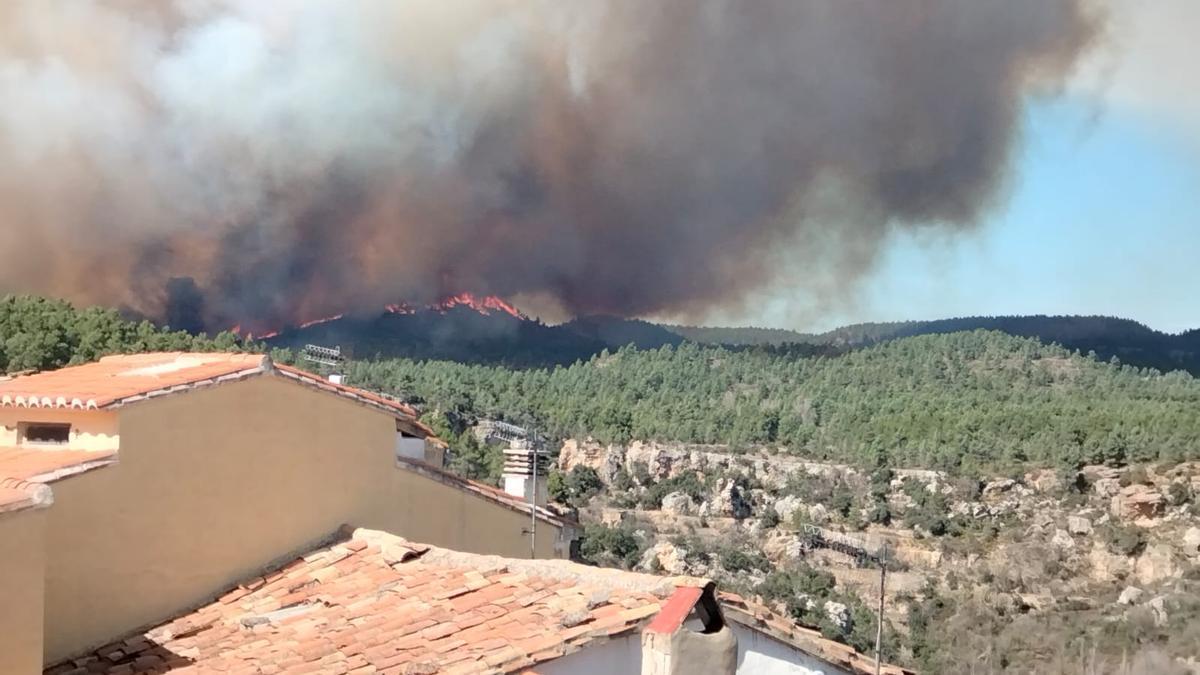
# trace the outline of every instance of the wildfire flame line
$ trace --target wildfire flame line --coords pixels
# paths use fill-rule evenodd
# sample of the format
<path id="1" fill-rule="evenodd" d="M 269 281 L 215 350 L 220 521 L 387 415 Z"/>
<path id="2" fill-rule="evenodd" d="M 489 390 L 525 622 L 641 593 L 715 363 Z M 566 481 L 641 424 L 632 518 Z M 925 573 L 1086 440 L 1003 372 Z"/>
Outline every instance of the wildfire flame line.
<path id="1" fill-rule="evenodd" d="M 510 303 L 496 296 L 476 296 L 471 293 L 464 292 L 447 297 L 437 302 L 424 306 L 425 310 L 443 314 L 456 307 L 465 307 L 487 316 L 497 311 L 525 321 L 528 317 Z M 262 333 L 244 332 L 240 323 L 228 329 L 233 333 L 247 339 L 267 340 L 278 336 L 284 329 L 277 329 Z M 405 303 L 395 303 L 384 306 L 384 311 L 389 314 L 409 315 L 417 313 L 418 309 Z M 343 313 L 305 321 L 297 325 L 296 329 L 303 329 L 338 320 L 344 317 Z"/>

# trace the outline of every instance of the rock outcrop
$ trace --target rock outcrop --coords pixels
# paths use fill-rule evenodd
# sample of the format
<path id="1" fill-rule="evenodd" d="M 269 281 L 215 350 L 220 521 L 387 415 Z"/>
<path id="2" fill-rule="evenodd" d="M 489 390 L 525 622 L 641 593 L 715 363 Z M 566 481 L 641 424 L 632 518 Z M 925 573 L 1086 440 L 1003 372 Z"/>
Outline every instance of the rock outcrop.
<path id="1" fill-rule="evenodd" d="M 1159 518 L 1164 514 L 1166 503 L 1164 496 L 1154 488 L 1141 484 L 1134 484 L 1121 489 L 1119 493 L 1112 497 L 1110 511 L 1113 516 L 1121 519 L 1130 520 Z"/>

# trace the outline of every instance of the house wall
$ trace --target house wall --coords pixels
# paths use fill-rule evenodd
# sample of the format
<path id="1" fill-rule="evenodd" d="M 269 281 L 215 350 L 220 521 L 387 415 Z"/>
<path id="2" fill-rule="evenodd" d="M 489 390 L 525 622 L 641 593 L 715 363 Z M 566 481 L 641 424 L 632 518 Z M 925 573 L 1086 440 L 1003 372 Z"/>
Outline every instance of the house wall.
<path id="1" fill-rule="evenodd" d="M 146 401 L 120 410 L 121 445 L 116 465 L 58 481 L 54 486 L 56 501 L 48 516 L 46 588 L 46 664 L 50 664 L 201 604 L 232 584 L 331 535 L 342 523 L 382 530 L 414 540 L 454 549 L 527 557 L 529 541 L 520 533 L 528 516 L 395 466 L 395 423 L 392 415 L 279 378 L 266 376 Z M 540 555 L 553 556 L 553 536 L 546 536 Z"/>
<path id="2" fill-rule="evenodd" d="M 623 674 L 633 675 L 641 672 L 642 662 L 642 649 L 639 633 L 629 635 L 595 643 L 590 643 L 580 651 L 536 666 L 534 670 L 539 675 L 598 675 Z"/>
<path id="3" fill-rule="evenodd" d="M 12 408 L 0 408 L 0 447 L 10 447 L 18 445 L 19 435 L 19 424 L 23 422 L 46 423 L 69 423 L 72 427 L 72 434 L 69 444 L 65 446 L 40 446 L 52 450 L 56 448 L 78 450 L 116 450 L 119 442 L 118 414 L 108 411 L 87 411 L 66 409 Z"/>
<path id="4" fill-rule="evenodd" d="M 834 666 L 830 664 L 759 631 L 749 629 L 734 622 L 726 624 L 733 628 L 738 644 L 738 660 L 737 671 L 738 675 L 852 675 L 850 671 Z"/>
<path id="5" fill-rule="evenodd" d="M 28 508 L 23 510 L 0 514 L 0 559 L 4 564 L 0 579 L 0 673 L 7 675 L 32 675 L 42 671 L 43 639 L 43 589 L 45 508 Z"/>

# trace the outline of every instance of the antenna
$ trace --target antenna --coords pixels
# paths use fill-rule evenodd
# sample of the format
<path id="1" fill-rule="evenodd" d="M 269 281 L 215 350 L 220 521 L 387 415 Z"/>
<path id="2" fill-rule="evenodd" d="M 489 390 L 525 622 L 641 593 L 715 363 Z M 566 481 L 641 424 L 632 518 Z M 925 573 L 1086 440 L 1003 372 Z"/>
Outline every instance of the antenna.
<path id="1" fill-rule="evenodd" d="M 532 423 L 522 427 L 499 421 L 490 421 L 484 432 L 486 438 L 498 438 L 521 445 L 529 450 L 524 458 L 530 482 L 528 490 L 531 521 L 528 529 L 522 529 L 522 534 L 530 535 L 531 559 L 537 559 L 536 545 L 538 478 L 546 473 L 547 459 L 544 448 L 545 443 Z"/>
<path id="2" fill-rule="evenodd" d="M 329 348 L 311 344 L 306 344 L 300 354 L 303 359 L 311 363 L 327 366 L 333 368 L 338 368 L 344 365 L 345 359 L 339 346 Z"/>
<path id="3" fill-rule="evenodd" d="M 828 532 L 814 525 L 807 524 L 803 526 L 803 545 L 808 550 L 823 548 L 836 551 L 853 557 L 860 567 L 870 563 L 877 564 L 880 572 L 877 630 L 875 645 L 875 675 L 881 675 L 881 648 L 884 617 L 885 583 L 888 550 L 886 540 L 876 552 L 871 552 L 860 540 Z"/>

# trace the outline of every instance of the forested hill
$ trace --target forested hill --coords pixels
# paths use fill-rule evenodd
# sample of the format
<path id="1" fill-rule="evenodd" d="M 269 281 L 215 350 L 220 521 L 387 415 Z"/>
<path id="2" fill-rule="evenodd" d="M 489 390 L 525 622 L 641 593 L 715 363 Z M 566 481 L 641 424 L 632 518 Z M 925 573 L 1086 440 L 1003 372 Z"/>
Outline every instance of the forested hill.
<path id="1" fill-rule="evenodd" d="M 397 394 L 437 412 L 430 419 L 444 428 L 446 420 L 459 425 L 480 416 L 496 416 L 521 422 L 535 418 L 543 432 L 555 437 L 592 436 L 603 441 L 653 439 L 738 445 L 764 444 L 809 457 L 873 465 L 886 464 L 968 471 L 1000 471 L 1029 462 L 1056 465 L 1200 458 L 1200 382 L 1184 372 L 1162 375 L 1141 369 L 1098 362 L 1057 347 L 996 332 L 978 331 L 904 338 L 832 357 L 801 357 L 786 349 L 767 347 L 733 350 L 690 343 L 648 351 L 627 348 L 567 367 L 526 370 L 405 360 L 351 363 L 347 376 L 356 384 Z"/>
<path id="2" fill-rule="evenodd" d="M 1045 343 L 1055 343 L 1084 354 L 1094 352 L 1098 359 L 1108 361 L 1115 357 L 1124 363 L 1166 371 L 1183 369 L 1200 376 L 1200 329 L 1174 335 L 1157 331 L 1132 320 L 1101 316 L 1033 316 L 976 316 L 927 321 L 855 324 L 818 334 L 809 334 L 773 329 L 751 328 L 702 328 L 678 326 L 663 326 L 689 340 L 711 344 L 741 345 L 798 342 L 845 348 L 855 348 L 906 337 L 977 330 L 994 330 L 1015 336 L 1035 338 Z"/>
<path id="3" fill-rule="evenodd" d="M 239 351 L 245 349 L 263 350 L 264 345 L 248 345 L 232 333 L 225 332 L 211 338 L 158 327 L 148 321 L 130 322 L 113 309 L 97 308 L 77 309 L 64 301 L 27 296 L 7 296 L 0 299 L 0 375 L 29 370 L 49 370 L 67 365 L 89 362 L 107 354 L 155 351 Z"/>
<path id="4" fill-rule="evenodd" d="M 704 327 L 663 324 L 662 328 L 690 341 L 706 344 L 736 346 L 759 345 L 778 345 L 790 343 L 813 343 L 820 342 L 818 335 L 777 328 L 745 327 Z"/>

